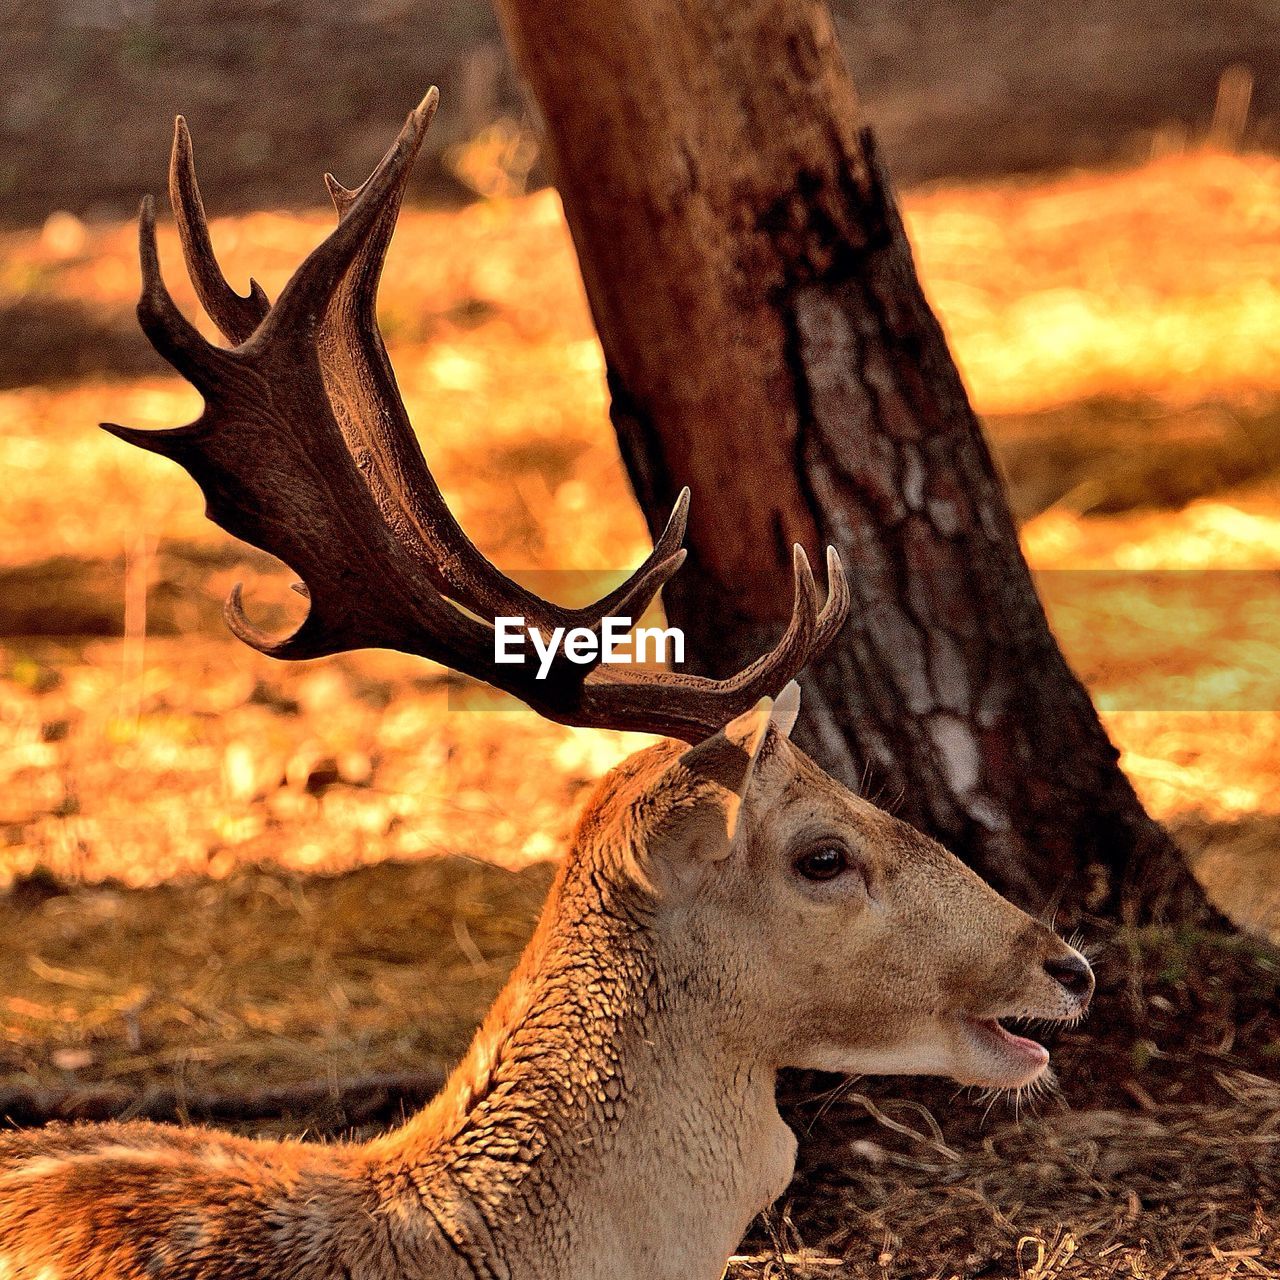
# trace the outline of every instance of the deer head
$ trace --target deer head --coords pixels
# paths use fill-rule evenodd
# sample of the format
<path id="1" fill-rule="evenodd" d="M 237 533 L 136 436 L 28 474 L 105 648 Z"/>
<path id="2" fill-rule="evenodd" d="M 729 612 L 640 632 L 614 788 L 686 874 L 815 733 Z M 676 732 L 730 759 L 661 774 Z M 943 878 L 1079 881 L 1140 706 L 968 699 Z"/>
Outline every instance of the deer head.
<path id="1" fill-rule="evenodd" d="M 1043 1075 L 1050 1057 L 1042 1046 L 1006 1030 L 1003 1020 L 1074 1020 L 1083 1014 L 1094 986 L 1088 963 L 1045 926 L 1005 900 L 942 846 L 836 783 L 787 739 L 800 707 L 799 685 L 791 683 L 689 750 L 667 742 L 638 755 L 610 775 L 584 818 L 577 850 L 594 882 L 611 884 L 619 899 L 647 910 L 671 984 L 700 994 L 702 1024 L 739 1046 L 743 1055 L 770 1065 L 855 1073 L 944 1075 L 966 1084 L 1020 1089 Z"/>

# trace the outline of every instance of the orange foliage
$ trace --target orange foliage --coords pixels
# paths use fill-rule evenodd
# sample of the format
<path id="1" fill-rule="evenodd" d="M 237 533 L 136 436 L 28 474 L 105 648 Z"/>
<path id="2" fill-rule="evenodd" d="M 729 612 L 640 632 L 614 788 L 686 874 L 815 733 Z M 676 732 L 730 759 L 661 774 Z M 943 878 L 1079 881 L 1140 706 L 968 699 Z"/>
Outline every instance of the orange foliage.
<path id="1" fill-rule="evenodd" d="M 233 644 L 207 604 L 238 578 L 275 600 L 282 581 L 204 521 L 197 493 L 173 467 L 93 431 L 98 418 L 161 427 L 197 413 L 195 394 L 172 378 L 99 376 L 70 384 L 0 390 L 0 464 L 8 483 L 0 518 L 0 568 L 35 599 L 56 579 L 62 605 L 150 589 L 150 631 L 86 642 L 30 636 L 8 642 L 0 690 L 0 826 L 11 834 L 0 872 L 11 876 L 39 864 L 94 880 L 113 875 L 135 884 L 262 859 L 327 870 L 380 858 L 458 851 L 512 865 L 552 854 L 567 834 L 579 791 L 640 739 L 559 729 L 522 712 L 450 711 L 452 682 L 428 664 L 379 653 L 286 669 Z M 1280 163 L 1203 153 L 1162 160 L 1136 171 L 931 192 L 905 202 L 920 265 L 981 412 L 1024 411 L 1104 397 L 1141 395 L 1174 407 L 1210 397 L 1251 405 L 1280 392 L 1280 255 Z M 546 192 L 451 213 L 405 211 L 387 270 L 381 313 L 401 386 L 433 468 L 458 516 L 486 552 L 508 569 L 621 570 L 641 557 L 648 541 L 608 429 L 603 370 L 556 195 Z M 1273 710 L 1187 710 L 1175 693 L 1208 688 L 1227 651 L 1248 685 L 1229 706 L 1280 707 L 1258 634 L 1275 630 L 1276 606 L 1254 600 L 1177 602 L 1101 579 L 1095 601 L 1045 588 L 1066 652 L 1090 681 L 1140 791 L 1158 814 L 1280 812 L 1280 717 Z M 1280 567 L 1280 500 L 1258 486 L 1169 510 L 1085 517 L 1059 505 L 1024 527 L 1026 553 L 1038 571 Z M 44 231 L 0 239 L 0 296 L 71 300 L 126 318 L 138 280 L 132 226 L 71 227 L 62 218 Z M 215 221 L 212 235 L 234 283 L 253 273 L 273 295 L 329 219 L 267 213 Z M 163 262 L 176 295 L 196 315 L 171 233 L 163 235 Z"/>

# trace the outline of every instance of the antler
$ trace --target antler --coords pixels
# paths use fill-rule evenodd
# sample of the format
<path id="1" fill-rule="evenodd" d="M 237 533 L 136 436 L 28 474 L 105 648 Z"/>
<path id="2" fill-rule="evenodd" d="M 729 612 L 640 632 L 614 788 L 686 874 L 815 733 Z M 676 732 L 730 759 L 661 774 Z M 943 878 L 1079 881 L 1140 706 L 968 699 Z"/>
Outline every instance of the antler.
<path id="1" fill-rule="evenodd" d="M 600 629 L 606 617 L 637 618 L 681 565 L 689 494 L 683 490 L 651 555 L 621 586 L 585 609 L 560 607 L 514 584 L 481 554 L 452 516 L 428 468 L 405 412 L 376 321 L 377 286 L 410 170 L 439 101 L 434 87 L 411 114 L 396 141 L 364 184 L 351 191 L 325 175 L 339 218 L 337 227 L 303 262 L 273 305 L 254 281 L 246 298 L 231 289 L 214 257 L 185 122 L 178 117 L 170 167 L 170 195 L 189 273 L 202 304 L 232 347 L 209 344 L 179 311 L 160 276 L 152 199 L 144 199 L 140 217 L 141 293 L 137 317 L 150 342 L 205 398 L 203 415 L 187 426 L 153 432 L 102 424 L 119 438 L 172 459 L 193 475 L 207 499 L 207 515 L 227 531 L 275 555 L 302 577 L 299 589 L 311 601 L 306 619 L 293 633 L 277 640 L 262 634 L 245 618 L 237 585 L 224 610 L 230 629 L 247 644 L 278 658 L 310 658 L 362 647 L 384 647 L 424 656 L 514 694 L 540 713 L 562 723 L 647 731 L 698 741 L 766 694 L 776 693 L 836 634 L 848 613 L 848 589 L 835 549 L 828 549 L 829 596 L 820 611 L 807 557 L 795 548 L 795 599 L 790 624 L 774 649 L 731 679 L 720 681 L 673 672 L 572 663 L 559 651 L 545 679 L 536 679 L 533 664 L 494 664 L 493 617 L 521 616 L 545 633 L 556 627 Z"/>

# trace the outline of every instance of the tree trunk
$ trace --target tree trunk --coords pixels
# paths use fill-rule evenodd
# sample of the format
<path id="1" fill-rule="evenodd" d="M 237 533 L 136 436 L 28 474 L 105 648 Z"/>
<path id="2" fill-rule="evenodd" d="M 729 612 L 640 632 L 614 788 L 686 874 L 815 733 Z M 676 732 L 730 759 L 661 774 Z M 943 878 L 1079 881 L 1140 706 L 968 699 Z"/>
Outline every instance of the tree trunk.
<path id="1" fill-rule="evenodd" d="M 1065 664 L 1045 621 L 992 460 L 941 331 L 921 291 L 894 198 L 867 131 L 825 5 L 814 0 L 497 0 L 512 49 L 545 117 L 547 152 L 572 231 L 607 363 L 614 422 L 636 491 L 655 532 L 682 484 L 693 488 L 688 562 L 665 597 L 697 668 L 719 676 L 738 669 L 775 639 L 790 610 L 790 544 L 835 544 L 846 561 L 854 598 L 853 619 L 832 655 L 805 674 L 801 741 L 829 771 L 940 838 L 1006 893 L 1034 909 L 1059 898 L 1067 918 L 1085 911 L 1134 919 L 1205 914 L 1204 900 L 1174 843 L 1140 806 L 1086 692 Z"/>

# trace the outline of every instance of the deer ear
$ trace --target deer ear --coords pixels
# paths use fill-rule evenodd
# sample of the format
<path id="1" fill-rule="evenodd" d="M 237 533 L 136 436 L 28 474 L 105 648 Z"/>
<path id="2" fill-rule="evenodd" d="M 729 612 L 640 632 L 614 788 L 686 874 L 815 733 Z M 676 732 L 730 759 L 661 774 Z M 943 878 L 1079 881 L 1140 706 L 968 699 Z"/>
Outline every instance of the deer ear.
<path id="1" fill-rule="evenodd" d="M 801 690 L 798 682 L 792 679 L 781 691 L 775 699 L 770 719 L 774 726 L 783 737 L 789 738 L 797 720 L 801 704 Z"/>
<path id="2" fill-rule="evenodd" d="M 765 697 L 712 736 L 683 753 L 669 769 L 666 781 L 672 787 L 671 804 L 662 821 L 658 845 L 670 856 L 714 861 L 726 856 L 738 830 L 741 811 L 771 729 L 788 738 L 799 711 L 800 689 L 792 680 L 776 698 Z"/>

